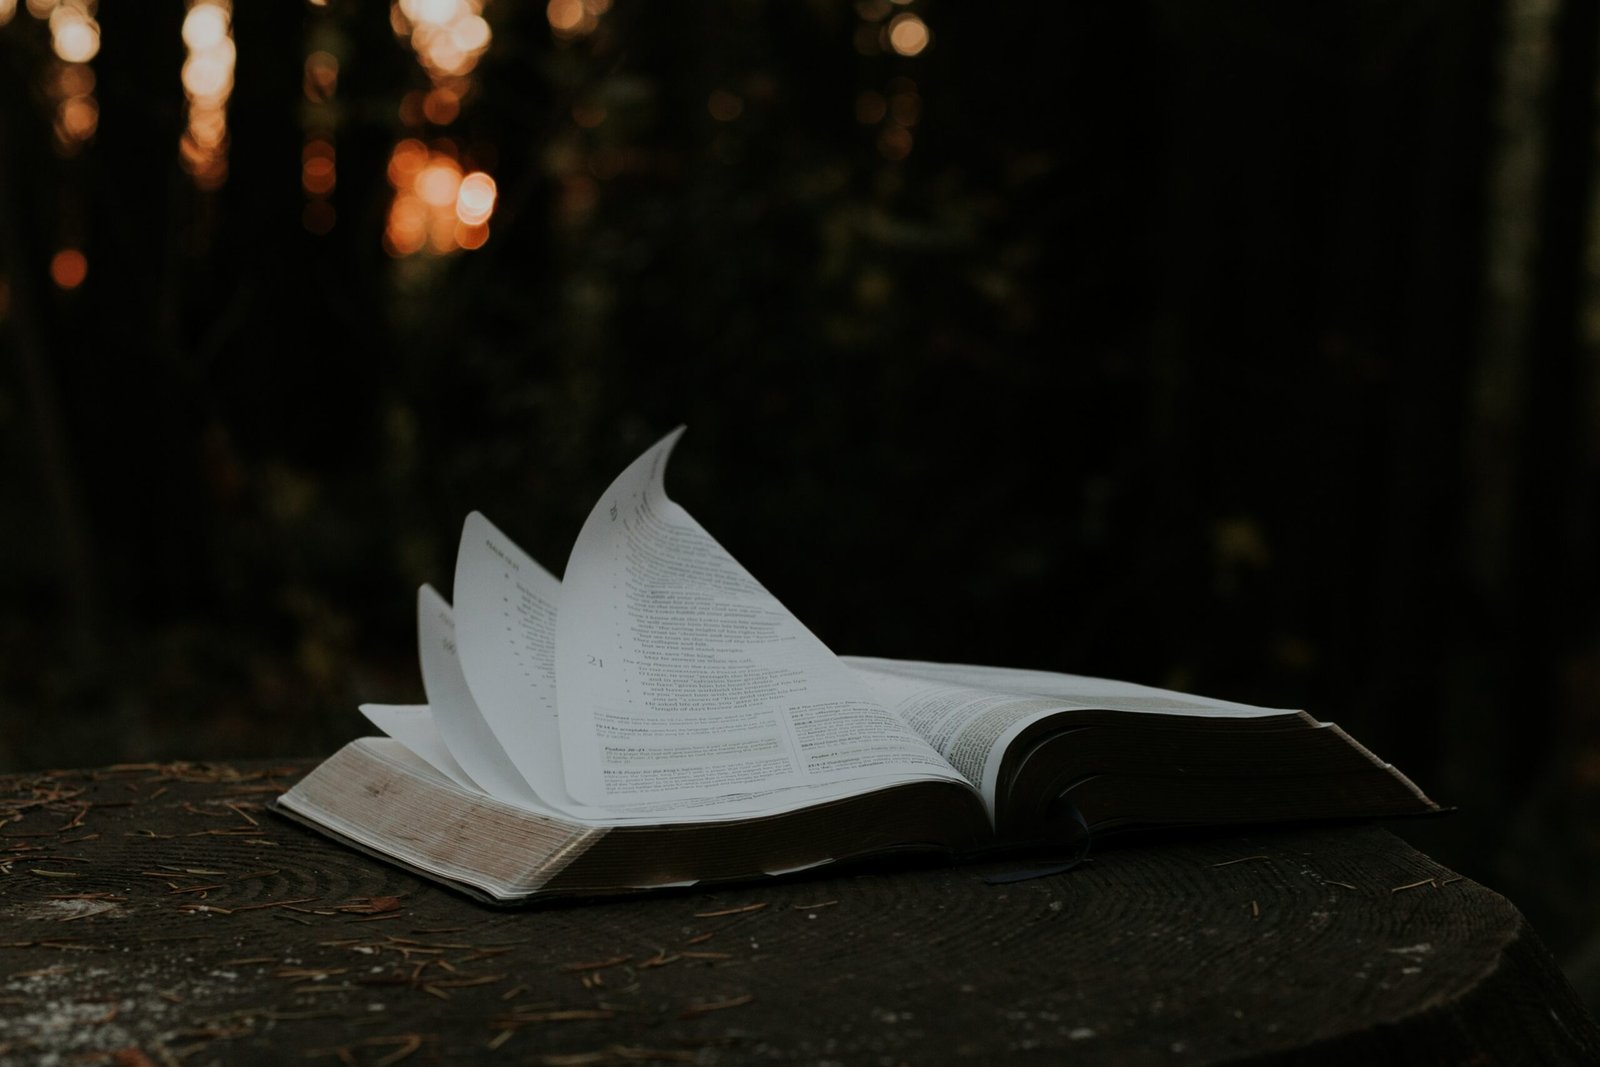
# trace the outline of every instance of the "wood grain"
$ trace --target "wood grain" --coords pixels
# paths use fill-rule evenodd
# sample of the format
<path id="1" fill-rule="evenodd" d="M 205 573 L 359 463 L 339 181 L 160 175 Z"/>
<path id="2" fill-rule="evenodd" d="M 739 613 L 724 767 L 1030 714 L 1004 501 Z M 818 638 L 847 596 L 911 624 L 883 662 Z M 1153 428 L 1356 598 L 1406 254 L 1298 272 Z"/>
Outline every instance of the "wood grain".
<path id="1" fill-rule="evenodd" d="M 1504 898 L 1437 865 L 1383 829 L 1361 826 L 1217 834 L 1113 843 L 1070 874 L 1001 887 L 980 880 L 1005 866 L 886 865 L 730 888 L 521 910 L 492 909 L 355 853 L 261 810 L 311 763 L 281 765 L 151 765 L 0 777 L 0 1061 L 147 1064 L 478 1062 L 490 1056 L 535 1064 L 817 1062 L 857 1063 L 994 1062 L 1205 1063 L 1255 1059 L 1338 1064 L 1360 1056 L 1435 1062 L 1591 1062 L 1600 1057 L 1600 1032 L 1521 916 Z"/>

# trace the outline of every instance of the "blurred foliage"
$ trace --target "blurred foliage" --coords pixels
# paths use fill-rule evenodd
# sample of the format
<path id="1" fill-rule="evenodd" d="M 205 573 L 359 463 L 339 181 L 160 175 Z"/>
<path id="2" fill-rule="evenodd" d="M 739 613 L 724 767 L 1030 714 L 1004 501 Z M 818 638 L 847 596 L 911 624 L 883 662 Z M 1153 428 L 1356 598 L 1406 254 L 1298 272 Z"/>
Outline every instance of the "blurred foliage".
<path id="1" fill-rule="evenodd" d="M 385 256 L 386 158 L 404 128 L 398 101 L 428 83 L 379 5 L 332 2 L 326 10 L 240 4 L 228 184 L 199 193 L 177 167 L 181 4 L 103 5 L 99 132 L 80 154 L 58 157 L 38 85 L 49 60 L 42 29 L 23 14 L 0 31 L 0 210 L 5 211 L 0 398 L 0 767 L 320 751 L 362 731 L 356 703 L 421 699 L 411 650 L 415 585 L 448 586 L 461 517 L 479 507 L 558 574 L 585 512 L 610 478 L 659 434 L 688 423 L 668 484 L 679 498 L 833 648 L 848 652 L 1037 666 L 1173 685 L 1335 718 L 1465 816 L 1419 833 L 1443 860 L 1500 884 L 1527 885 L 1529 826 L 1557 826 L 1572 892 L 1531 893 L 1531 910 L 1573 940 L 1594 923 L 1575 902 L 1597 882 L 1596 534 L 1594 356 L 1578 342 L 1582 257 L 1554 242 L 1530 270 L 1542 320 L 1567 324 L 1529 339 L 1521 410 L 1532 435 L 1507 496 L 1486 497 L 1468 461 L 1479 359 L 1488 177 L 1498 156 L 1491 116 L 1507 3 L 1184 4 L 983 5 L 913 0 L 933 43 L 915 58 L 861 48 L 889 3 L 619 2 L 576 40 L 552 35 L 544 4 L 492 0 L 494 38 L 448 136 L 495 176 L 500 196 L 486 247 L 442 258 Z M 1527 224 L 1546 234 L 1588 232 L 1592 93 L 1595 34 L 1572 33 L 1554 53 L 1548 196 Z M 320 238 L 301 227 L 302 61 L 313 43 L 338 53 L 336 226 Z M 1502 586 L 1472 575 L 1474 506 L 1513 517 Z M 52 250 L 73 242 L 89 255 L 85 285 L 57 292 L 44 273 Z M 1562 492 L 1536 489 L 1555 468 Z"/>

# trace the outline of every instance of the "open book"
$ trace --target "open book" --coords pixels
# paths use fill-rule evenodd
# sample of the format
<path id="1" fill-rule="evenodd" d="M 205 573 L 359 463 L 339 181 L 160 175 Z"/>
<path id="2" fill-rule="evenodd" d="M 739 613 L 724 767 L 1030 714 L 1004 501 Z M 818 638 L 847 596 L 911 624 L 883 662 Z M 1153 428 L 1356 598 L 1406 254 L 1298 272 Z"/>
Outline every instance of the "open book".
<path id="1" fill-rule="evenodd" d="M 601 893 L 775 874 L 898 849 L 964 854 L 1028 842 L 1059 843 L 1085 830 L 1419 813 L 1437 809 L 1413 784 L 1337 728 L 1298 711 L 1261 708 L 1108 680 L 1037 671 L 836 656 L 664 491 L 664 470 L 681 428 L 648 450 L 617 478 L 587 517 L 560 582 L 478 513 L 464 522 L 451 603 L 425 585 L 418 600 L 419 648 L 427 706 L 366 706 L 362 710 L 387 737 L 352 741 L 278 799 L 278 809 L 356 847 L 494 901 Z"/>

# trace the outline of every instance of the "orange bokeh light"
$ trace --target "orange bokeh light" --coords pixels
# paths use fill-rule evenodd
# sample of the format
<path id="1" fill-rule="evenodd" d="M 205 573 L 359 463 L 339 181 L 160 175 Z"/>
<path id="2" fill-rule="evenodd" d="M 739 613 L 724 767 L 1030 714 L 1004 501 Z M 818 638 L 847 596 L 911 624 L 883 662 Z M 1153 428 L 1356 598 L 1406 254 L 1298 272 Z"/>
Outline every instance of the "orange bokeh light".
<path id="1" fill-rule="evenodd" d="M 408 255 L 419 251 L 427 241 L 429 217 L 428 206 L 417 197 L 409 193 L 400 192 L 391 206 L 385 233 L 385 245 L 392 255 Z"/>
<path id="2" fill-rule="evenodd" d="M 226 115 L 220 107 L 196 107 L 192 109 L 189 122 L 188 133 L 196 145 L 209 150 L 219 150 L 226 139 Z"/>
<path id="3" fill-rule="evenodd" d="M 407 139 L 396 144 L 392 151 L 387 170 L 387 174 L 390 184 L 397 189 L 408 188 L 427 163 L 429 158 L 429 150 L 421 141 L 414 139 Z"/>
<path id="4" fill-rule="evenodd" d="M 486 173 L 480 171 L 469 174 L 462 179 L 458 191 L 454 210 L 457 218 L 466 226 L 478 226 L 486 223 L 492 214 L 496 203 L 497 189 L 494 180 Z"/>
<path id="5" fill-rule="evenodd" d="M 887 32 L 889 45 L 897 54 L 908 57 L 916 56 L 926 49 L 931 41 L 931 34 L 925 22 L 915 14 L 905 12 L 895 16 L 889 23 Z"/>
<path id="6" fill-rule="evenodd" d="M 561 39 L 571 39 L 591 34 L 597 29 L 600 16 L 611 8 L 611 0 L 549 0 L 546 9 L 547 20 L 554 34 Z"/>
<path id="7" fill-rule="evenodd" d="M 439 126 L 449 125 L 460 113 L 460 96 L 448 87 L 436 87 L 423 98 L 422 109 L 424 115 L 430 123 Z"/>
<path id="8" fill-rule="evenodd" d="M 183 42 L 193 51 L 203 51 L 218 46 L 229 34 L 229 11 L 216 4 L 204 2 L 191 7 L 185 17 L 181 31 Z"/>
<path id="9" fill-rule="evenodd" d="M 304 66 L 303 91 L 306 98 L 315 103 L 327 103 L 336 95 L 339 70 L 339 62 L 336 56 L 326 51 L 316 51 L 307 56 Z"/>
<path id="10" fill-rule="evenodd" d="M 322 196 L 332 191 L 336 183 L 335 160 L 325 157 L 313 157 L 305 160 L 302 170 L 302 183 L 305 191 L 313 195 Z"/>
<path id="11" fill-rule="evenodd" d="M 573 34 L 578 32 L 588 14 L 581 0 L 549 0 L 547 7 L 547 18 L 553 30 L 558 34 Z"/>
<path id="12" fill-rule="evenodd" d="M 492 30 L 481 14 L 481 0 L 399 0 L 391 8 L 391 23 L 397 35 L 408 38 L 419 60 L 436 82 L 445 78 L 465 75 L 473 69 L 492 39 Z"/>
<path id="13" fill-rule="evenodd" d="M 77 141 L 87 140 L 95 132 L 98 122 L 98 106 L 92 97 L 84 96 L 75 96 L 63 102 L 59 111 L 59 120 L 63 131 L 70 138 Z"/>
<path id="14" fill-rule="evenodd" d="M 487 48 L 492 36 L 489 25 L 480 15 L 468 14 L 451 22 L 447 28 L 454 46 L 465 53 L 472 54 L 478 53 Z"/>
<path id="15" fill-rule="evenodd" d="M 481 247 L 488 237 L 487 225 L 497 201 L 496 183 L 488 173 L 476 170 L 463 174 L 463 168 L 456 158 L 457 147 L 446 139 L 430 147 L 413 138 L 396 144 L 389 162 L 388 175 L 396 190 L 385 229 L 384 248 L 397 259 L 425 250 L 437 255 Z"/>
<path id="16" fill-rule="evenodd" d="M 459 165 L 449 158 L 436 155 L 414 180 L 413 188 L 422 201 L 433 207 L 454 206 L 462 178 Z"/>
<path id="17" fill-rule="evenodd" d="M 226 157 L 227 139 L 226 105 L 233 88 L 236 50 L 231 34 L 231 0 L 191 0 L 180 31 L 188 52 L 181 71 L 181 79 L 188 102 L 187 128 L 180 141 L 180 162 L 193 177 L 197 187 L 207 190 L 219 188 L 226 180 L 228 169 Z"/>
<path id="18" fill-rule="evenodd" d="M 83 283 L 86 278 L 88 267 L 86 258 L 82 251 L 74 248 L 64 248 L 55 253 L 51 260 L 49 268 L 51 279 L 58 288 L 68 291 L 75 289 Z"/>
<path id="19" fill-rule="evenodd" d="M 96 80 L 92 67 L 85 64 L 68 63 L 57 66 L 55 92 L 63 97 L 86 95 L 94 91 Z"/>
<path id="20" fill-rule="evenodd" d="M 195 53 L 184 64 L 182 70 L 182 82 L 189 96 L 198 103 L 208 103 L 219 102 L 230 94 L 233 86 L 233 74 L 235 58 L 233 45 L 229 42 L 214 49 Z"/>
<path id="21" fill-rule="evenodd" d="M 93 136 L 98 126 L 99 106 L 93 95 L 96 80 L 92 68 L 85 62 L 59 62 L 52 65 L 53 69 L 45 81 L 45 91 L 55 106 L 55 120 L 53 125 L 58 151 L 65 155 L 71 155 L 83 143 Z"/>
<path id="22" fill-rule="evenodd" d="M 440 213 L 432 216 L 428 228 L 428 247 L 433 253 L 441 255 L 454 251 L 458 246 L 455 235 L 458 224 L 452 215 Z"/>
<path id="23" fill-rule="evenodd" d="M 52 37 L 52 47 L 58 58 L 70 63 L 86 63 L 97 55 L 100 47 L 100 32 L 98 24 L 82 8 L 75 5 L 62 4 L 49 12 L 49 26 Z"/>

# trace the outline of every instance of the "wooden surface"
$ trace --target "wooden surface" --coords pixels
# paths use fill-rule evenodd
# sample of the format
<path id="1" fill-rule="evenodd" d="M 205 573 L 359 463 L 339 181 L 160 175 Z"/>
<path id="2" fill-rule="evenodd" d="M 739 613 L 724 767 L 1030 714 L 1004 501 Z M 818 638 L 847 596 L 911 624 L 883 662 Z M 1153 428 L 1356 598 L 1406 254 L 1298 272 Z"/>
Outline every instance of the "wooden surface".
<path id="1" fill-rule="evenodd" d="M 1008 866 L 886 866 L 819 877 L 532 910 L 494 910 L 335 845 L 262 810 L 307 765 L 151 765 L 0 778 L 0 1063 L 371 1064 L 502 1061 L 546 1064 L 807 1062 L 840 1064 L 970 1062 L 1206 1063 L 1253 1058 L 1339 1063 L 1362 1055 L 1419 1062 L 1600 1061 L 1600 1033 L 1521 916 L 1503 897 L 1452 874 L 1378 827 L 1221 834 L 1105 846 L 1083 867 L 1052 878 L 991 887 L 980 876 Z"/>

